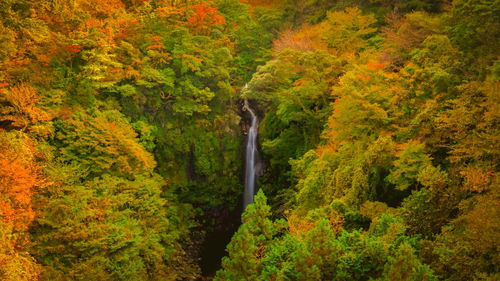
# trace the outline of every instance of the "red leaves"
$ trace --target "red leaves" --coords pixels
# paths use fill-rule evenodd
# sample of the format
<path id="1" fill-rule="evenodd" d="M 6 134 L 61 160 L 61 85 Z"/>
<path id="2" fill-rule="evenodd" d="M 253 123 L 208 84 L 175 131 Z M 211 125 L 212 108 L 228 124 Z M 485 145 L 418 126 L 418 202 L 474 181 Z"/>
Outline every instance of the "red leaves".
<path id="1" fill-rule="evenodd" d="M 186 20 L 189 27 L 195 32 L 199 34 L 209 34 L 213 26 L 218 25 L 224 25 L 225 21 L 224 17 L 218 13 L 217 8 L 211 6 L 205 2 L 201 2 L 200 4 L 196 4 L 192 6 L 192 11 L 187 13 L 191 15 L 186 18 L 186 10 L 183 8 L 178 8 L 169 6 L 157 8 L 156 11 L 157 15 L 163 22 L 167 23 L 181 24 L 185 24 Z"/>
<path id="2" fill-rule="evenodd" d="M 147 47 L 148 50 L 156 50 L 160 51 L 166 48 L 162 45 L 158 44 L 154 44 Z"/>
<path id="3" fill-rule="evenodd" d="M 87 20 L 85 23 L 85 26 L 88 27 L 93 27 L 98 26 L 98 22 L 97 24 L 94 19 L 89 19 L 91 20 Z"/>
<path id="4" fill-rule="evenodd" d="M 207 34 L 210 33 L 211 29 L 214 25 L 222 25 L 226 23 L 223 16 L 219 14 L 216 8 L 208 6 L 205 2 L 199 4 L 193 5 L 193 10 L 195 14 L 192 16 L 187 18 L 188 23 L 195 32 L 203 34 Z"/>
<path id="5" fill-rule="evenodd" d="M 0 93 L 3 93 L 3 88 L 5 88 L 10 84 L 6 83 L 0 83 Z"/>
<path id="6" fill-rule="evenodd" d="M 82 49 L 82 46 L 78 45 L 70 45 L 66 46 L 66 49 L 70 51 L 71 52 L 75 53 L 79 53 Z"/>
<path id="7" fill-rule="evenodd" d="M 153 42 L 153 43 L 146 48 L 149 50 L 156 50 L 160 51 L 165 49 L 165 47 L 163 44 L 163 40 L 160 36 L 154 35 L 156 36 L 152 36 L 151 38 Z"/>
<path id="8" fill-rule="evenodd" d="M 382 62 L 372 61 L 373 62 L 368 62 L 367 65 L 368 69 L 376 70 L 380 70 L 384 69 L 386 63 Z"/>

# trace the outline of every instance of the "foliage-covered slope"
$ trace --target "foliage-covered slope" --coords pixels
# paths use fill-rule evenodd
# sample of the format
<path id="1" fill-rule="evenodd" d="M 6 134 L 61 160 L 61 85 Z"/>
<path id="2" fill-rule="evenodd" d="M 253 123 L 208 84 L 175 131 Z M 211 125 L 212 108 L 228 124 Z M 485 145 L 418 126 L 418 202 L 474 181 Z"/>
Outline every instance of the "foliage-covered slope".
<path id="1" fill-rule="evenodd" d="M 191 249 L 200 241 L 191 241 L 191 232 L 202 223 L 204 212 L 213 208 L 236 208 L 242 188 L 240 181 L 240 129 L 236 106 L 236 90 L 254 70 L 260 58 L 267 56 L 273 33 L 259 23 L 259 17 L 281 15 L 269 9 L 258 9 L 259 14 L 251 18 L 248 6 L 235 1 L 200 2 L 140 1 L 99 1 L 77 0 L 50 1 L 11 0 L 0 3 L 0 128 L 2 169 L 0 173 L 0 229 L 2 244 L 0 251 L 0 280 L 192 280 L 198 277 L 197 252 Z"/>
<path id="2" fill-rule="evenodd" d="M 244 94 L 258 101 L 266 114 L 261 126 L 260 142 L 267 161 L 267 174 L 260 178 L 261 188 L 270 198 L 275 211 L 271 215 L 262 192 L 257 196 L 255 205 L 244 213 L 244 222 L 227 248 L 229 254 L 217 276 L 218 280 L 493 280 L 499 279 L 500 244 L 499 121 L 500 76 L 498 72 L 499 16 L 500 1 L 456 1 L 450 4 L 432 5 L 439 1 L 369 1 L 358 7 L 344 7 L 347 1 L 330 1 L 326 7 L 317 2 L 303 2 L 306 8 L 295 10 L 296 18 L 306 22 L 294 29 L 284 31 L 275 42 L 273 59 L 257 70 Z M 245 266 L 243 260 L 251 261 Z"/>

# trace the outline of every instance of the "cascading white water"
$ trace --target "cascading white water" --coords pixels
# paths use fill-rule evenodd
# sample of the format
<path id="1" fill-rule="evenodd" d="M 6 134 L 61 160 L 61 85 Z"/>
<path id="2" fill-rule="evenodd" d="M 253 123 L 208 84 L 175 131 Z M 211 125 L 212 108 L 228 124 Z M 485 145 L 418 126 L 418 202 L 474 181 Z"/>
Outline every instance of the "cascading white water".
<path id="1" fill-rule="evenodd" d="M 246 160 L 245 183 L 244 195 L 243 206 L 244 210 L 247 205 L 253 203 L 253 199 L 255 191 L 255 182 L 257 174 L 257 165 L 256 161 L 258 156 L 257 143 L 257 137 L 258 121 L 257 117 L 255 113 L 250 107 L 247 99 L 245 99 L 244 108 L 250 113 L 251 117 L 251 126 L 248 132 L 247 144 L 246 149 Z"/>

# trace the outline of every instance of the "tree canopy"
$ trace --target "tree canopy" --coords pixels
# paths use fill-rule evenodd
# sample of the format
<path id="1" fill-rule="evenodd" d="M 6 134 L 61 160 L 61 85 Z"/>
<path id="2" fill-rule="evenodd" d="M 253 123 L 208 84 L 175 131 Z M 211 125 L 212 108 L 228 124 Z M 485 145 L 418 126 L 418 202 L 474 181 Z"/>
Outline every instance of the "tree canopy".
<path id="1" fill-rule="evenodd" d="M 164 0 L 5 0 L 0 2 L 0 281 L 36 280 L 367 280 L 498 280 L 500 276 L 500 40 L 500 0 L 251 0 L 170 1 Z M 244 146 L 249 120 L 242 101 L 247 100 L 259 118 L 258 140 L 262 163 L 255 202 L 246 207 L 239 222 L 244 173 Z M 202 259 L 219 259 L 215 254 L 206 256 L 210 236 L 229 241 L 219 267 L 207 270 Z"/>

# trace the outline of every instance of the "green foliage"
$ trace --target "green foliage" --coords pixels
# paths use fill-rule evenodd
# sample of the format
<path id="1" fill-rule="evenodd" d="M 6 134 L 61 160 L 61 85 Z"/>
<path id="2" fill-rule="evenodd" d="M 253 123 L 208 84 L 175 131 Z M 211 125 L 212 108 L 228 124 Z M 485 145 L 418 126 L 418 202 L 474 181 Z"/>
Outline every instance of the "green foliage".
<path id="1" fill-rule="evenodd" d="M 432 270 L 429 266 L 424 264 L 419 260 L 415 254 L 415 250 L 409 245 L 403 242 L 398 248 L 393 256 L 388 258 L 388 262 L 385 266 L 383 276 L 380 280 L 395 280 L 422 281 L 426 280 L 433 281 L 438 281 L 437 277 L 434 275 Z"/>
<path id="2" fill-rule="evenodd" d="M 404 227 L 397 228 L 397 224 L 402 225 L 392 217 L 382 215 L 381 221 L 376 224 L 377 232 L 371 232 L 372 236 L 365 235 L 359 231 L 342 231 L 338 233 L 332 228 L 332 224 L 324 218 L 317 218 L 314 226 L 303 236 L 293 233 L 287 233 L 273 237 L 262 232 L 262 225 L 255 226 L 260 236 L 251 236 L 251 232 L 247 227 L 248 220 L 241 226 L 228 248 L 229 256 L 224 258 L 223 269 L 218 272 L 216 280 L 267 280 L 363 280 L 371 278 L 380 280 L 436 280 L 433 271 L 418 258 L 414 244 L 415 240 L 404 235 Z M 254 241 L 260 241 L 260 251 L 256 254 L 247 254 L 255 251 Z M 243 237 L 251 238 L 243 243 Z M 271 225 L 269 221 L 264 225 Z"/>
<path id="3" fill-rule="evenodd" d="M 267 204 L 267 199 L 261 189 L 254 198 L 255 203 L 248 205 L 242 216 L 242 225 L 234 235 L 227 247 L 228 257 L 224 257 L 222 263 L 222 270 L 218 271 L 215 280 L 256 280 L 259 273 L 262 268 L 261 263 L 262 258 L 266 255 L 267 248 L 267 244 L 277 232 L 277 226 L 269 218 L 270 214 L 270 208 Z"/>
<path id="4" fill-rule="evenodd" d="M 269 158 L 270 167 L 267 174 L 261 179 L 263 184 L 276 183 L 281 186 L 287 186 L 290 180 L 282 171 L 290 169 L 289 159 L 299 157 L 320 142 L 320 133 L 327 117 L 331 110 L 328 106 L 330 100 L 328 90 L 335 78 L 339 75 L 342 68 L 340 63 L 335 57 L 323 51 L 308 52 L 286 49 L 279 53 L 277 57 L 260 68 L 253 78 L 244 92 L 248 97 L 257 99 L 271 111 L 261 122 L 260 129 L 260 142 L 265 156 Z M 266 190 L 271 194 L 275 194 L 276 190 Z"/>
<path id="5" fill-rule="evenodd" d="M 440 11 L 446 5 L 446 1 L 440 0 L 411 0 L 407 1 L 397 0 L 370 0 L 371 3 L 376 3 L 381 5 L 390 7 L 394 9 L 400 9 L 406 12 L 417 10 L 424 10 L 434 12 Z"/>
<path id="6" fill-rule="evenodd" d="M 234 0 L 225 0 L 221 1 L 217 1 L 217 5 L 220 10 L 233 25 L 230 32 L 235 39 L 236 46 L 234 61 L 236 67 L 232 68 L 231 78 L 241 82 L 250 80 L 258 65 L 263 65 L 270 56 L 270 52 L 269 48 L 274 34 L 280 23 L 282 18 L 282 12 L 278 9 L 274 9 L 258 8 L 253 11 L 253 17 L 249 12 L 250 7 Z"/>
<path id="7" fill-rule="evenodd" d="M 76 113 L 73 118 L 66 121 L 59 121 L 55 124 L 57 132 L 56 139 L 61 147 L 61 158 L 63 161 L 81 164 L 82 168 L 88 169 L 91 175 L 98 175 L 106 172 L 132 175 L 133 173 L 138 171 L 151 172 L 155 165 L 153 157 L 148 153 L 144 149 L 138 142 L 137 135 L 130 125 L 118 111 L 97 111 L 95 117 L 90 116 L 83 113 Z"/>
<path id="8" fill-rule="evenodd" d="M 397 189 L 404 190 L 413 185 L 417 182 L 417 178 L 419 174 L 422 169 L 430 164 L 430 160 L 428 156 L 423 152 L 424 147 L 420 144 L 416 143 L 409 143 L 403 150 L 398 158 L 394 163 L 394 167 L 389 174 L 386 179 L 390 182 L 395 185 Z"/>
<path id="9" fill-rule="evenodd" d="M 43 279 L 50 280 L 71 278 L 78 280 L 98 279 L 127 280 L 157 280 L 161 277 L 170 278 L 174 273 L 173 265 L 177 256 L 182 254 L 176 241 L 188 230 L 178 219 L 182 214 L 162 197 L 162 179 L 157 175 L 139 175 L 133 180 L 107 175 L 82 183 L 80 178 L 72 178 L 72 174 L 81 167 L 68 165 L 50 167 L 47 171 L 50 179 L 58 180 L 66 176 L 65 182 L 57 183 L 39 195 L 39 199 L 48 202 L 39 209 L 40 217 L 37 221 L 37 229 L 32 237 L 38 241 L 33 253 L 46 269 L 43 274 Z"/>
<path id="10" fill-rule="evenodd" d="M 477 0 L 454 0 L 451 13 L 450 26 L 449 30 L 452 40 L 461 48 L 475 58 L 467 57 L 479 64 L 477 68 L 473 67 L 474 70 L 484 74 L 480 67 L 486 65 L 490 65 L 492 61 L 496 59 L 499 53 L 494 48 L 498 45 L 500 36 L 500 26 L 499 22 L 500 2 L 496 0 L 479 1 Z"/>
<path id="11" fill-rule="evenodd" d="M 332 12 L 328 12 L 325 20 L 322 24 L 324 27 L 326 34 L 326 42 L 329 48 L 333 49 L 335 54 L 343 54 L 353 52 L 361 52 L 367 49 L 373 41 L 373 38 L 377 30 L 373 25 L 377 22 L 372 14 L 363 15 L 361 10 L 355 7 L 353 8 L 348 8 L 344 11 Z"/>

